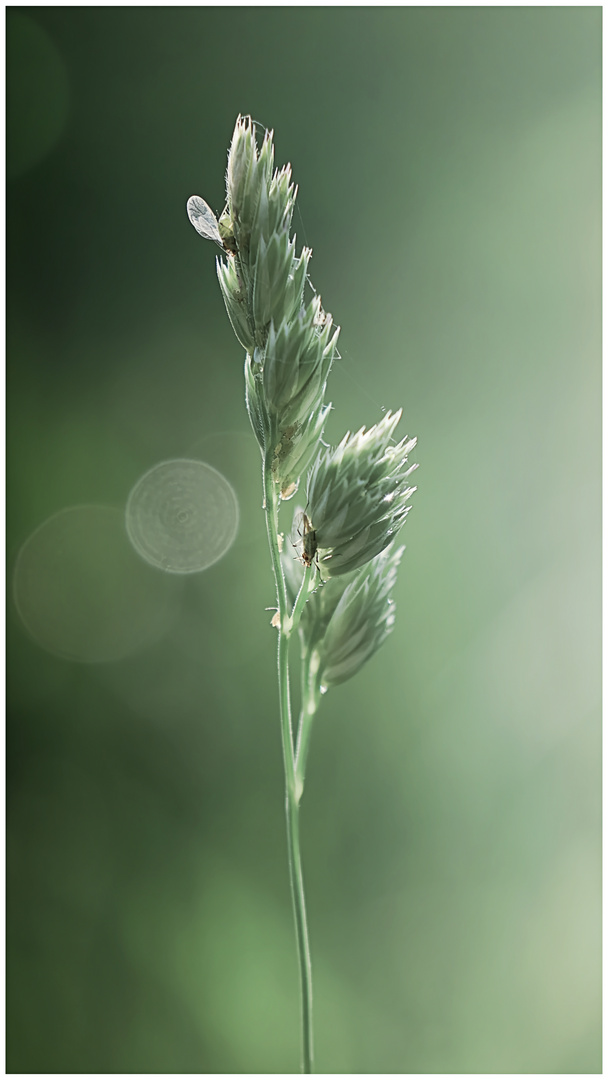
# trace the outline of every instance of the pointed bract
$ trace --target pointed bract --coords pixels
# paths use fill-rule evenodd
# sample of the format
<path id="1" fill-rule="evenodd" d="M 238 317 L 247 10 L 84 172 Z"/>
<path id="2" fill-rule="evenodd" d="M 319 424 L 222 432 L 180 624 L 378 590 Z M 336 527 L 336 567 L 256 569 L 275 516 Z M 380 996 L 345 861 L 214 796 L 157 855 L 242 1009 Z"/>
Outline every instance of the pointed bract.
<path id="1" fill-rule="evenodd" d="M 403 546 L 396 549 L 388 547 L 369 562 L 363 569 L 336 577 L 318 585 L 304 607 L 300 628 L 307 656 L 315 655 L 315 679 L 319 688 L 332 686 L 351 678 L 381 646 L 393 628 L 395 617 L 395 606 L 392 596 L 399 564 L 404 550 Z M 298 533 L 299 523 L 302 519 L 302 509 L 297 507 L 294 517 L 294 526 L 289 543 L 285 545 L 281 557 L 289 598 L 294 603 L 303 579 L 304 565 L 299 555 L 302 547 L 302 540 Z"/>
<path id="2" fill-rule="evenodd" d="M 353 435 L 347 433 L 338 446 L 321 452 L 309 473 L 307 486 L 308 514 L 315 530 L 321 564 L 328 575 L 333 576 L 349 572 L 363 565 L 389 545 L 402 525 L 409 510 L 409 500 L 416 488 L 409 485 L 409 478 L 415 467 L 408 464 L 408 454 L 415 445 L 415 439 L 404 439 L 395 445 L 390 441 L 401 416 L 400 410 L 396 413 L 388 412 L 382 421 L 367 430 L 363 428 Z"/>

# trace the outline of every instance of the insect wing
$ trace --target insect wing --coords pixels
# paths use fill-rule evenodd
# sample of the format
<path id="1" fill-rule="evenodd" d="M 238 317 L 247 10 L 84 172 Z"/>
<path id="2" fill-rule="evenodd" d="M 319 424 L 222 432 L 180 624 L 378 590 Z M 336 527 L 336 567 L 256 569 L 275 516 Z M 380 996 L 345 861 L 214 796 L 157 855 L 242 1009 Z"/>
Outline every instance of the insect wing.
<path id="1" fill-rule="evenodd" d="M 199 195 L 193 195 L 188 199 L 187 206 L 187 211 L 189 219 L 191 223 L 200 235 L 217 243 L 223 247 L 222 240 L 219 231 L 217 218 L 206 202 Z"/>

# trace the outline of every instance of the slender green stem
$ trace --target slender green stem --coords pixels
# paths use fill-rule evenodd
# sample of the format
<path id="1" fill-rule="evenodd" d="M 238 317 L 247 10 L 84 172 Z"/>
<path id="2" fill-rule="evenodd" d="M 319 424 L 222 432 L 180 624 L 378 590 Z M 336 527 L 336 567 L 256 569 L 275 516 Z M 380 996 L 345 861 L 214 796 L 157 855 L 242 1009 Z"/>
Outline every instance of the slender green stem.
<path id="1" fill-rule="evenodd" d="M 314 563 L 306 567 L 300 589 L 296 599 L 291 617 L 291 623 L 290 634 L 298 627 L 299 621 L 306 602 L 310 593 L 310 583 L 315 570 Z"/>
<path id="2" fill-rule="evenodd" d="M 302 1073 L 312 1074 L 314 1070 L 313 1065 L 314 1052 L 313 1047 L 312 984 L 312 974 L 305 905 L 304 888 L 301 861 L 299 835 L 299 808 L 294 794 L 287 791 L 286 810 L 290 875 L 295 919 L 301 986 Z"/>
<path id="3" fill-rule="evenodd" d="M 299 812 L 296 785 L 294 747 L 291 719 L 288 660 L 289 637 L 294 624 L 293 616 L 289 615 L 285 582 L 281 565 L 278 540 L 278 499 L 270 468 L 264 463 L 264 488 L 267 531 L 276 585 L 279 616 L 278 641 L 278 673 L 282 744 L 286 786 L 286 813 L 289 869 L 296 934 L 301 990 L 302 1072 L 313 1073 L 312 973 L 305 904 L 299 833 Z M 302 608 L 307 594 L 307 588 L 303 595 Z"/>
<path id="4" fill-rule="evenodd" d="M 301 709 L 298 726 L 295 765 L 296 790 L 299 801 L 303 792 L 307 757 L 313 720 L 319 707 L 320 697 L 316 679 L 318 664 L 318 654 L 314 653 L 310 655 L 305 653 L 302 658 L 302 674 L 301 678 L 302 696 Z"/>

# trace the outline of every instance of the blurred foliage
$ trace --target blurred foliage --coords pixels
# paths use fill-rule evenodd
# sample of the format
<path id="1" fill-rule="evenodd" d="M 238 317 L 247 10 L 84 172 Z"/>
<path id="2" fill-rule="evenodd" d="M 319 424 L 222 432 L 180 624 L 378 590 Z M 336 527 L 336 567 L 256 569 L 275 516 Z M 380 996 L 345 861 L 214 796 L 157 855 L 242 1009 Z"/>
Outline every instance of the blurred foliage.
<path id="1" fill-rule="evenodd" d="M 407 431 L 419 436 L 416 506 L 405 527 L 395 633 L 361 675 L 327 694 L 313 735 L 302 825 L 315 981 L 318 1070 L 325 1072 L 597 1072 L 600 1068 L 600 8 L 74 8 L 8 8 L 8 581 L 22 545 L 43 521 L 69 506 L 100 504 L 122 508 L 137 477 L 161 459 L 198 456 L 223 472 L 237 491 L 241 513 L 238 540 L 220 563 L 183 581 L 177 614 L 162 638 L 112 663 L 82 664 L 53 655 L 31 640 L 8 601 L 8 1071 L 13 1072 L 293 1072 L 298 1060 L 297 979 L 285 851 L 281 757 L 269 607 L 274 601 L 260 506 L 258 451 L 244 416 L 242 364 L 215 279 L 214 258 L 188 225 L 184 202 L 195 191 L 221 211 L 226 150 L 238 111 L 275 128 L 278 163 L 290 160 L 300 187 L 297 237 L 313 246 L 312 280 L 342 329 L 341 360 L 330 378 L 332 440 L 403 404 Z"/>

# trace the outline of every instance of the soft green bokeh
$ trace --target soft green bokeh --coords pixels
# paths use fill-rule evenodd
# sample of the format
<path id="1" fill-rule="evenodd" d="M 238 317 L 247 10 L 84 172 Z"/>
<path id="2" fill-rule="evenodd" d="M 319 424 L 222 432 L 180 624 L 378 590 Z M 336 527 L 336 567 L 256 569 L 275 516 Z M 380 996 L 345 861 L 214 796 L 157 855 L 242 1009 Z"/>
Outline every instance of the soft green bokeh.
<path id="1" fill-rule="evenodd" d="M 316 994 L 317 1065 L 321 1072 L 600 1072 L 600 8 L 77 8 L 8 9 L 8 384 L 9 582 L 22 544 L 46 519 L 67 507 L 96 504 L 123 508 L 136 479 L 160 460 L 197 456 L 225 474 L 240 499 L 240 527 L 235 544 L 218 564 L 181 582 L 178 612 L 162 638 L 113 663 L 82 664 L 57 657 L 31 640 L 9 602 L 8 833 L 8 1069 L 12 1072 L 290 1072 L 298 1063 L 298 992 L 283 820 L 283 785 L 270 607 L 274 599 L 261 510 L 258 452 L 243 405 L 242 353 L 229 327 L 215 276 L 214 252 L 188 224 L 184 203 L 195 191 L 221 211 L 226 152 L 238 111 L 275 128 L 278 164 L 290 159 L 299 188 L 298 240 L 313 245 L 312 279 L 342 331 L 342 359 L 330 378 L 331 440 L 403 404 L 406 432 L 419 435 L 419 490 L 405 528 L 396 630 L 357 678 L 327 694 L 314 731 L 301 821 Z"/>

